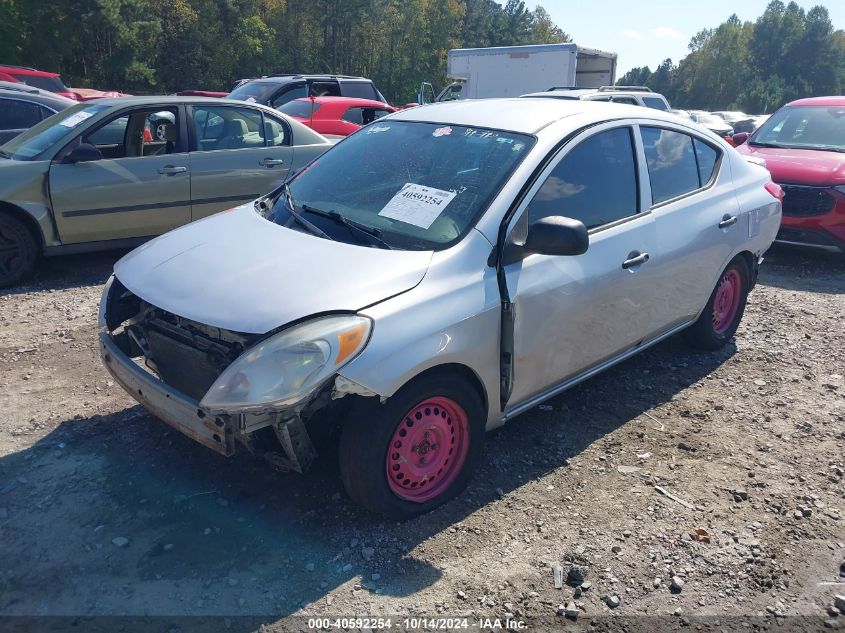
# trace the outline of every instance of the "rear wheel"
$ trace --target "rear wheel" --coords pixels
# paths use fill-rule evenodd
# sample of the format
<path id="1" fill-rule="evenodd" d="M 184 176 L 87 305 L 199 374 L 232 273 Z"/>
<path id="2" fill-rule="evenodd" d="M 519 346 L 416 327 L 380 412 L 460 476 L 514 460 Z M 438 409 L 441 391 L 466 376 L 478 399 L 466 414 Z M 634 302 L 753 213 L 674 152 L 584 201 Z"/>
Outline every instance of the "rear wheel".
<path id="1" fill-rule="evenodd" d="M 394 519 L 405 519 L 428 511 L 446 502 L 464 489 L 477 465 L 481 455 L 486 423 L 481 399 L 470 384 L 455 375 L 433 375 L 423 377 L 408 384 L 382 405 L 376 399 L 369 399 L 355 407 L 343 428 L 340 445 L 340 468 L 342 481 L 352 499 L 372 511 Z"/>
<path id="2" fill-rule="evenodd" d="M 38 258 L 38 250 L 36 241 L 32 234 L 22 222 L 9 214 L 0 212 L 0 288 L 14 285 L 31 273 Z"/>
<path id="3" fill-rule="evenodd" d="M 745 259 L 740 256 L 731 261 L 720 277 L 705 308 L 699 318 L 686 332 L 687 340 L 694 346 L 702 349 L 715 350 L 725 345 L 734 335 L 743 316 L 750 287 L 750 272 Z"/>

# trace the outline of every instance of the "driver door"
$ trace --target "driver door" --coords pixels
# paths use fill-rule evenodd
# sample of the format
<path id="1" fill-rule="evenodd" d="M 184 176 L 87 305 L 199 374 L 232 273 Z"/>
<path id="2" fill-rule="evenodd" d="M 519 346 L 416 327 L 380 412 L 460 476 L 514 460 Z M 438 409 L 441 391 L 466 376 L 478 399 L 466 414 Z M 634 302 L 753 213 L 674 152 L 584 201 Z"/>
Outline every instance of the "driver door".
<path id="1" fill-rule="evenodd" d="M 49 176 L 50 197 L 61 241 L 65 244 L 155 236 L 191 221 L 189 159 L 181 127 L 182 108 L 177 107 L 155 108 L 145 107 L 122 112 L 104 123 L 84 132 L 57 155 L 50 167 Z M 91 144 L 99 150 L 100 159 L 84 162 L 67 162 L 68 155 L 80 142 Z M 157 121 L 167 138 L 154 138 L 151 132 L 151 121 Z"/>

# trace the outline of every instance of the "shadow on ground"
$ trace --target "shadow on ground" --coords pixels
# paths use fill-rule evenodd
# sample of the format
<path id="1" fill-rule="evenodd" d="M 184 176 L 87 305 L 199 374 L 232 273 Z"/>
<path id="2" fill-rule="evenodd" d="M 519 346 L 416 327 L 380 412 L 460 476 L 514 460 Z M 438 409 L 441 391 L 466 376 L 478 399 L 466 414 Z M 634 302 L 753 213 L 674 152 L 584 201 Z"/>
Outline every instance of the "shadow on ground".
<path id="1" fill-rule="evenodd" d="M 487 436 L 486 459 L 466 492 L 444 507 L 415 520 L 399 524 L 381 520 L 354 507 L 341 489 L 332 449 L 322 456 L 308 475 L 280 475 L 244 452 L 226 460 L 172 430 L 136 406 L 110 415 L 69 419 L 29 449 L 0 458 L 0 615 L 142 616 L 147 615 L 251 616 L 243 631 L 295 612 L 300 606 L 325 598 L 326 594 L 351 579 L 360 579 L 360 591 L 406 598 L 438 581 L 444 570 L 414 555 L 414 548 L 498 498 L 549 472 L 567 466 L 567 461 L 601 438 L 706 376 L 736 351 L 732 344 L 718 353 L 694 353 L 677 336 L 548 402 L 553 408 L 534 409 Z"/>
<path id="2" fill-rule="evenodd" d="M 91 285 L 100 285 L 105 283 L 112 271 L 114 265 L 128 250 L 116 250 L 93 253 L 42 258 L 39 262 L 33 275 L 17 286 L 0 290 L 0 296 L 21 294 L 39 291 L 60 290 Z"/>

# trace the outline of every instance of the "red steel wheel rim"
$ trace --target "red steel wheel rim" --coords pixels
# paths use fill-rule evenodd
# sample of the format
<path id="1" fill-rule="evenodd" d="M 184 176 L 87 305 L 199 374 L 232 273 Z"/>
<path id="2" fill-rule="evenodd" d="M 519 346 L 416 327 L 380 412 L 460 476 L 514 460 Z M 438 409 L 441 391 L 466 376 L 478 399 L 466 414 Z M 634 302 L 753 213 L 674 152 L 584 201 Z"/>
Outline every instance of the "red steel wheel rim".
<path id="1" fill-rule="evenodd" d="M 412 408 L 400 421 L 391 438 L 386 457 L 386 473 L 390 488 L 395 495 L 404 500 L 421 503 L 431 500 L 447 490 L 462 470 L 469 449 L 469 425 L 466 413 L 454 400 L 444 397 L 430 397 Z"/>
<path id="2" fill-rule="evenodd" d="M 712 320 L 714 331 L 718 334 L 722 334 L 731 328 L 738 311 L 741 296 L 742 282 L 740 274 L 732 268 L 724 273 L 717 286 L 714 298 Z"/>

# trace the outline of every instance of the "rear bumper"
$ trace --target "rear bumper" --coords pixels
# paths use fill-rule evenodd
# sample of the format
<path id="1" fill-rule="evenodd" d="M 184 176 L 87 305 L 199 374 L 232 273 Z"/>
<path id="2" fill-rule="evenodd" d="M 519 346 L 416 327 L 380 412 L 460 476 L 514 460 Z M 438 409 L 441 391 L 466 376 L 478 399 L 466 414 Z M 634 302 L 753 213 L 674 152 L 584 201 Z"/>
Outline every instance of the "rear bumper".
<path id="1" fill-rule="evenodd" d="M 103 364 L 116 381 L 136 400 L 155 416 L 161 419 L 177 430 L 207 447 L 225 456 L 234 455 L 234 430 L 231 421 L 222 417 L 214 417 L 201 410 L 197 401 L 170 387 L 142 368 L 120 349 L 107 332 L 101 331 L 99 335 L 100 352 Z"/>

